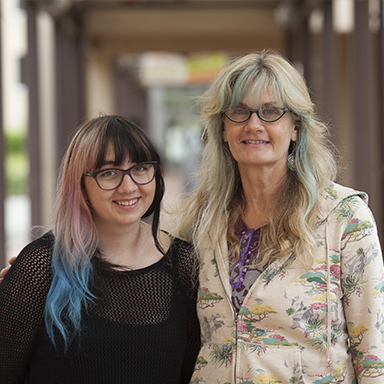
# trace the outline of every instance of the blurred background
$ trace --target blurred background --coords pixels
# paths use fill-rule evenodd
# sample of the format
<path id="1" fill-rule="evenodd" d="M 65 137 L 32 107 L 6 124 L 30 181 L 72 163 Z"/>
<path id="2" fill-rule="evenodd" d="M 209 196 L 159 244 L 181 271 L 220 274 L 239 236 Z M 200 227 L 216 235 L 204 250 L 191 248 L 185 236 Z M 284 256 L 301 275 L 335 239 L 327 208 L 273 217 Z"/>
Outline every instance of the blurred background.
<path id="1" fill-rule="evenodd" d="M 166 176 L 166 205 L 177 202 L 182 194 L 194 188 L 193 173 L 197 168 L 202 145 L 200 139 L 202 128 L 195 99 L 206 90 L 224 63 L 247 52 L 269 48 L 282 52 L 306 78 L 319 114 L 330 125 L 332 137 L 341 154 L 338 182 L 369 193 L 369 204 L 375 216 L 382 240 L 384 233 L 383 177 L 384 119 L 384 57 L 383 0 L 131 0 L 127 1 L 111 0 L 1 0 L 0 39 L 0 268 L 27 243 L 37 235 L 31 228 L 51 225 L 58 167 L 72 131 L 83 121 L 103 113 L 124 115 L 136 122 L 148 132 L 165 162 Z"/>

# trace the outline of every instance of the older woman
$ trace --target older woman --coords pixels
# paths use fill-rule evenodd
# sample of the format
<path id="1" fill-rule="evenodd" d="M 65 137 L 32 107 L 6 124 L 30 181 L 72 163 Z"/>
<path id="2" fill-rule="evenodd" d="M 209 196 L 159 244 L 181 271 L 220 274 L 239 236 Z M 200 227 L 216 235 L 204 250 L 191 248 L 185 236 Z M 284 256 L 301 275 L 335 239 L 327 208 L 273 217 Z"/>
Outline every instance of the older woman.
<path id="1" fill-rule="evenodd" d="M 264 51 L 257 54 L 249 54 L 228 65 L 201 99 L 202 117 L 206 125 L 204 136 L 206 143 L 200 174 L 201 182 L 195 194 L 188 199 L 180 215 L 182 222 L 178 232 L 186 239 L 194 242 L 201 261 L 200 288 L 198 306 L 203 343 L 191 383 L 371 383 L 378 384 L 384 380 L 384 352 L 383 261 L 374 219 L 367 205 L 367 194 L 334 184 L 336 165 L 327 136 L 327 126 L 317 118 L 304 80 L 289 62 L 276 52 Z"/>

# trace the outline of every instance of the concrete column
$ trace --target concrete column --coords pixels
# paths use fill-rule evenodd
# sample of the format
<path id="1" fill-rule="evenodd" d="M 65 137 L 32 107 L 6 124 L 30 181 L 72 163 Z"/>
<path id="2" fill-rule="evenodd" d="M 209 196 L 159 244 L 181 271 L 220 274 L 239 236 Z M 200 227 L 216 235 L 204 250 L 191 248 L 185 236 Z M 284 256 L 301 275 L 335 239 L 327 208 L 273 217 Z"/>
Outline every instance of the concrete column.
<path id="1" fill-rule="evenodd" d="M 141 86 L 135 77 L 121 65 L 116 64 L 114 68 L 114 74 L 115 72 L 114 80 L 116 96 L 115 98 L 116 102 L 116 113 L 126 117 L 136 123 L 142 128 L 147 131 L 148 130 L 147 115 L 147 93 L 145 88 Z"/>
<path id="2" fill-rule="evenodd" d="M 85 64 L 85 91 L 87 104 L 86 105 L 86 114 L 88 118 L 97 117 L 100 113 L 109 114 L 115 113 L 114 67 L 113 61 L 110 56 L 98 51 L 97 48 L 89 47 L 86 52 L 84 66 Z"/>
<path id="3" fill-rule="evenodd" d="M 5 148 L 4 147 L 3 116 L 2 90 L 3 90 L 1 73 L 2 67 L 1 63 L 2 63 L 2 32 L 2 21 L 0 17 L 0 91 L 0 154 L 0 269 L 4 268 L 6 264 L 5 243 L 5 208 L 4 204 L 5 196 L 5 181 L 4 162 L 5 158 L 4 153 Z"/>
<path id="4" fill-rule="evenodd" d="M 165 92 L 164 88 L 160 87 L 152 87 L 148 89 L 148 132 L 152 140 L 152 141 L 160 155 L 162 159 L 165 159 L 165 139 L 167 124 L 165 110 L 163 103 L 165 102 Z"/>
<path id="5" fill-rule="evenodd" d="M 28 52 L 26 60 L 26 80 L 29 92 L 29 104 L 28 145 L 30 169 L 29 178 L 29 191 L 31 202 L 31 222 L 32 226 L 41 225 L 41 185 L 40 162 L 40 151 L 39 112 L 38 72 L 37 53 L 37 31 L 36 22 L 37 6 L 35 2 L 28 1 L 25 4 L 27 15 L 27 30 Z"/>
<path id="6" fill-rule="evenodd" d="M 76 127 L 83 121 L 85 116 L 84 99 L 84 80 L 83 57 L 80 26 L 78 20 L 65 16 L 64 18 L 56 20 L 55 25 L 55 81 L 56 103 L 56 124 L 57 160 L 59 165 L 71 134 Z"/>
<path id="7" fill-rule="evenodd" d="M 323 64 L 323 92 L 322 96 L 323 112 L 323 119 L 329 124 L 332 141 L 339 150 L 341 146 L 340 141 L 340 115 L 342 110 L 341 106 L 340 73 L 339 74 L 340 60 L 340 56 L 339 35 L 334 31 L 333 24 L 332 2 L 326 1 L 322 3 L 324 15 L 323 44 L 322 50 Z"/>
<path id="8" fill-rule="evenodd" d="M 354 166 L 356 174 L 356 183 L 355 187 L 368 193 L 370 198 L 369 205 L 375 216 L 381 238 L 384 238 L 384 220 L 382 190 L 383 182 L 381 168 L 383 163 L 381 142 L 383 142 L 380 120 L 382 108 L 379 98 L 379 88 L 378 84 L 379 74 L 379 61 L 380 51 L 378 47 L 378 34 L 370 31 L 369 20 L 369 1 L 355 0 L 355 26 L 353 47 L 354 51 L 353 57 L 354 69 L 353 77 L 354 83 L 354 104 L 353 108 L 354 114 L 355 156 Z"/>
<path id="9" fill-rule="evenodd" d="M 379 44 L 379 71 L 378 69 L 379 76 L 380 86 L 379 93 L 379 105 L 382 106 L 384 105 L 384 3 L 382 0 L 380 3 L 380 21 Z M 384 108 L 382 107 L 378 109 L 381 111 L 380 120 L 379 127 L 380 125 L 381 141 L 381 148 L 384 148 Z M 384 156 L 381 150 L 381 159 L 380 157 L 381 164 L 380 168 L 381 180 L 381 192 L 384 192 Z M 382 221 L 381 225 L 383 228 L 384 222 L 384 205 L 383 203 L 381 209 Z M 380 232 L 382 241 L 384 240 L 383 236 L 384 232 L 384 227 Z"/>
<path id="10" fill-rule="evenodd" d="M 43 226 L 49 226 L 53 224 L 53 219 L 58 163 L 57 165 L 56 144 L 56 124 L 55 115 L 56 111 L 55 98 L 55 59 L 54 54 L 55 50 L 54 45 L 54 22 L 50 15 L 44 11 L 40 11 L 37 16 L 38 50 L 38 61 L 39 99 L 41 102 L 39 106 L 40 126 L 40 145 L 42 149 L 40 152 L 41 176 L 41 189 L 43 198 L 41 202 L 41 218 Z"/>

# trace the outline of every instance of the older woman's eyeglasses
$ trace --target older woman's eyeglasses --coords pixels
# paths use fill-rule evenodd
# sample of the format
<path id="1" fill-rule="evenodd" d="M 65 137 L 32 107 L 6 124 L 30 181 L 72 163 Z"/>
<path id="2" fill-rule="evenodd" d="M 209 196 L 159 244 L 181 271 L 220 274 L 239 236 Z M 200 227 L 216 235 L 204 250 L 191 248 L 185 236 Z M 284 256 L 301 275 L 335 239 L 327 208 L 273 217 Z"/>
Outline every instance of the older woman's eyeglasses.
<path id="1" fill-rule="evenodd" d="M 156 161 L 149 161 L 145 162 L 139 163 L 125 170 L 116 168 L 110 168 L 104 169 L 94 172 L 85 174 L 86 176 L 93 177 L 96 181 L 99 187 L 103 190 L 111 190 L 116 189 L 122 184 L 124 176 L 127 174 L 129 175 L 133 182 L 139 185 L 144 185 L 150 183 L 154 179 L 155 175 L 158 165 Z"/>
<path id="2" fill-rule="evenodd" d="M 252 113 L 256 113 L 261 120 L 265 122 L 274 122 L 278 120 L 285 114 L 291 110 L 289 108 L 281 107 L 265 107 L 257 109 L 253 109 L 245 108 L 237 107 L 239 108 L 233 108 L 223 109 L 221 112 L 230 120 L 236 123 L 241 123 L 245 122 L 251 118 Z"/>

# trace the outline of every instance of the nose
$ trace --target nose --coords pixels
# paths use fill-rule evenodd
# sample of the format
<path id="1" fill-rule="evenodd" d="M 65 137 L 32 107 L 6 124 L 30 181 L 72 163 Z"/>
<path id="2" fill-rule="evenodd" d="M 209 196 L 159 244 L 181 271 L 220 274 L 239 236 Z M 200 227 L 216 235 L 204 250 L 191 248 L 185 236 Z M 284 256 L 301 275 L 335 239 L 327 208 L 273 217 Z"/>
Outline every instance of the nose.
<path id="1" fill-rule="evenodd" d="M 253 112 L 250 117 L 249 120 L 246 121 L 246 125 L 245 128 L 251 130 L 264 130 L 265 128 L 264 123 L 259 117 L 256 112 Z"/>
<path id="2" fill-rule="evenodd" d="M 121 184 L 118 188 L 118 190 L 125 192 L 132 192 L 136 190 L 137 190 L 138 186 L 137 185 L 128 174 L 124 174 L 123 179 Z"/>

